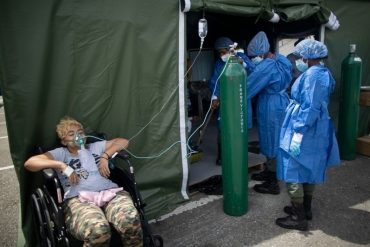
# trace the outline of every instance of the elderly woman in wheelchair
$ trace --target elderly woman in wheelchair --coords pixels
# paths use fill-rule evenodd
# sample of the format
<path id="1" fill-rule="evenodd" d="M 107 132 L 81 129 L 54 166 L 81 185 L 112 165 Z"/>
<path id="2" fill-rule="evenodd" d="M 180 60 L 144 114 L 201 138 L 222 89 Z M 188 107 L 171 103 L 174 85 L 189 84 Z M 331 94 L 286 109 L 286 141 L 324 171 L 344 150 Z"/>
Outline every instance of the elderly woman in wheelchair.
<path id="1" fill-rule="evenodd" d="M 84 242 L 84 246 L 109 246 L 111 235 L 110 223 L 121 236 L 123 246 L 143 246 L 143 235 L 139 215 L 128 192 L 125 191 L 116 184 L 108 179 L 110 175 L 109 162 L 110 157 L 115 153 L 128 146 L 128 140 L 121 138 L 117 138 L 107 141 L 100 141 L 85 145 L 84 131 L 81 123 L 69 117 L 64 117 L 58 124 L 56 130 L 63 146 L 39 155 L 32 156 L 25 163 L 25 168 L 34 172 L 48 168 L 52 168 L 56 170 L 64 191 L 64 199 L 63 208 L 66 226 L 71 235 Z"/>

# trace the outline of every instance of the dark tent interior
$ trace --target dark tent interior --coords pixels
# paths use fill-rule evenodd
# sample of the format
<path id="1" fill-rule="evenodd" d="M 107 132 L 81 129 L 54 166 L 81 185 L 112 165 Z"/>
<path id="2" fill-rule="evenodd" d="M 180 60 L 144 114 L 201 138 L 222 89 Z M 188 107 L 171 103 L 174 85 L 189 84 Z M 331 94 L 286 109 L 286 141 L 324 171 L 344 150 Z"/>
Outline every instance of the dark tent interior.
<path id="1" fill-rule="evenodd" d="M 208 83 L 211 77 L 213 70 L 213 65 L 218 56 L 217 52 L 214 49 L 214 43 L 217 38 L 222 37 L 228 37 L 235 42 L 246 52 L 248 43 L 256 33 L 262 30 L 267 34 L 270 44 L 270 48 L 272 52 L 276 52 L 280 40 L 285 39 L 295 39 L 312 35 L 319 40 L 320 26 L 312 17 L 300 21 L 272 23 L 261 19 L 255 16 L 251 17 L 246 17 L 210 12 L 193 12 L 186 13 L 186 42 L 188 63 L 188 67 L 192 66 L 188 79 L 189 99 L 191 103 L 188 109 L 188 116 L 192 118 L 193 125 L 192 132 L 196 131 L 197 127 L 205 120 L 210 104 L 211 93 L 208 87 Z M 216 119 L 217 114 L 213 114 L 208 126 L 203 131 L 204 135 L 201 139 L 197 131 L 189 142 L 194 149 L 202 151 L 203 156 L 200 162 L 194 162 L 190 170 L 190 179 L 189 184 L 191 185 L 214 175 L 220 174 L 220 166 L 215 166 L 215 161 L 219 158 L 217 144 L 217 123 Z M 198 35 L 198 21 L 203 18 L 207 19 L 208 26 L 208 33 L 204 41 L 202 52 L 194 64 L 192 64 L 199 51 L 200 43 L 200 39 Z M 258 137 L 256 129 L 254 128 L 249 131 L 249 144 L 258 146 Z M 252 107 L 255 111 L 255 98 L 252 102 Z M 253 149 L 250 145 L 249 150 Z"/>
<path id="2" fill-rule="evenodd" d="M 296 38 L 311 35 L 319 36 L 320 25 L 315 21 L 313 16 L 307 19 L 288 23 L 284 22 L 274 23 L 268 22 L 257 17 L 246 17 L 216 13 L 190 12 L 186 14 L 187 44 L 187 49 L 198 49 L 200 43 L 198 35 L 198 20 L 204 17 L 208 23 L 208 33 L 204 45 L 205 48 L 213 48 L 214 41 L 219 37 L 225 36 L 230 38 L 234 41 L 239 43 L 242 48 L 246 48 L 250 39 L 259 31 L 265 31 L 272 46 L 272 51 L 274 51 L 273 44 L 276 44 L 276 40 L 282 38 Z"/>

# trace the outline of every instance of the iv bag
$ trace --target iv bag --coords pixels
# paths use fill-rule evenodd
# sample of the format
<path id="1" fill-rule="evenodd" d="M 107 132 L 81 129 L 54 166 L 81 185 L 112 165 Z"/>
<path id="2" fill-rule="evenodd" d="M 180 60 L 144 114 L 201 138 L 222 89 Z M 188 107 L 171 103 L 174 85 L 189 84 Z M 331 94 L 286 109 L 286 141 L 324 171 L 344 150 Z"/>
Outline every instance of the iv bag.
<path id="1" fill-rule="evenodd" d="M 206 37 L 208 30 L 207 20 L 203 18 L 199 20 L 198 25 L 198 31 L 199 37 L 204 39 Z"/>

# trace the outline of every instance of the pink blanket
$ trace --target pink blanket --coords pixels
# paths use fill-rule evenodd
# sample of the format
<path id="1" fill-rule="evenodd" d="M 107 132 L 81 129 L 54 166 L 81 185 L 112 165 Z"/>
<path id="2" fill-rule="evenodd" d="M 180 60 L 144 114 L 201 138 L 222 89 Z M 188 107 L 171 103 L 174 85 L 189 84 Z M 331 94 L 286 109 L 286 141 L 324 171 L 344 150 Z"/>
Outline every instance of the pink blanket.
<path id="1" fill-rule="evenodd" d="M 101 207 L 103 206 L 114 198 L 118 192 L 123 190 L 123 188 L 121 187 L 119 188 L 115 188 L 102 191 L 98 192 L 88 191 L 80 191 L 79 194 L 79 200 L 82 202 L 86 202 L 94 204 L 99 207 Z"/>

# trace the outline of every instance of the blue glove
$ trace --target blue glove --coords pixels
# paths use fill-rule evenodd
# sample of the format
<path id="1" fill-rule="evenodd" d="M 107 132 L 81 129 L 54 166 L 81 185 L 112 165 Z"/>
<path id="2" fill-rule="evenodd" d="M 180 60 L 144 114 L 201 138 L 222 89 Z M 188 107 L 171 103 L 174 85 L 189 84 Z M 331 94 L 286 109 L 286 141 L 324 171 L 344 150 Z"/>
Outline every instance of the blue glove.
<path id="1" fill-rule="evenodd" d="M 289 150 L 290 152 L 293 156 L 298 156 L 300 153 L 300 148 L 303 136 L 302 134 L 298 133 L 294 133 L 292 140 L 290 144 Z"/>

